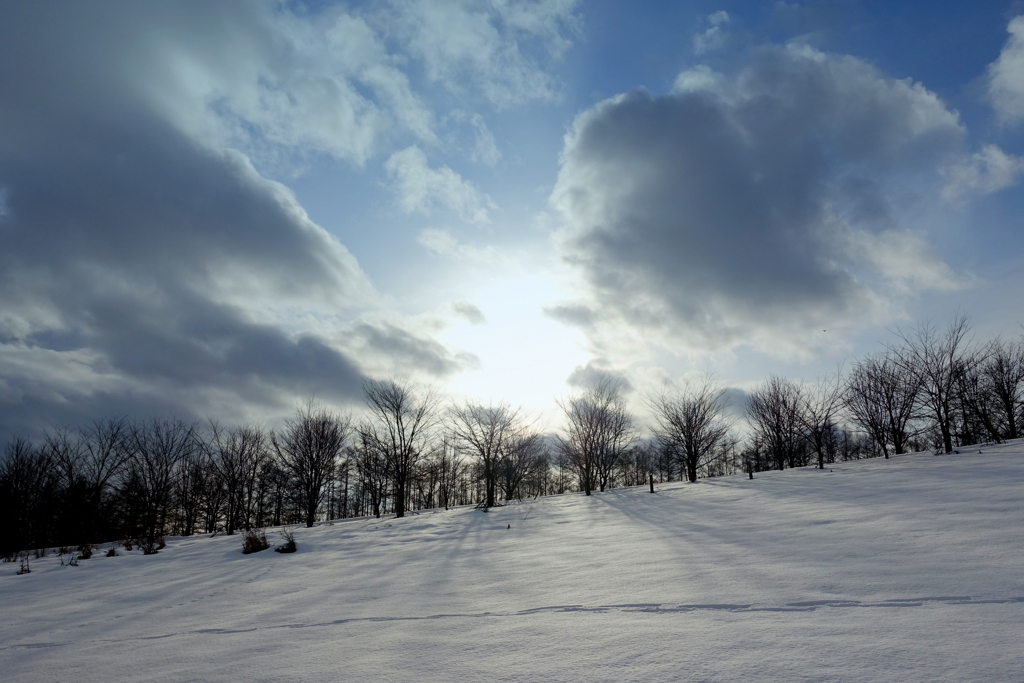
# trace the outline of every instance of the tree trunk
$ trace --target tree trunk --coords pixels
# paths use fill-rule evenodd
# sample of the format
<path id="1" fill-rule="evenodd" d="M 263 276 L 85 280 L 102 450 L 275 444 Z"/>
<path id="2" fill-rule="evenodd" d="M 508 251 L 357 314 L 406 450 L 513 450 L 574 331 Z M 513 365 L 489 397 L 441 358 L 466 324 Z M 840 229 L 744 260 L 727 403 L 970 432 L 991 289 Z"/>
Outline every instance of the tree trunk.
<path id="1" fill-rule="evenodd" d="M 395 514 L 396 518 L 401 518 L 405 516 L 405 482 L 400 483 L 396 482 L 395 493 Z"/>
<path id="2" fill-rule="evenodd" d="M 307 528 L 313 527 L 315 522 L 315 508 L 310 509 L 307 505 L 306 518 L 305 522 Z"/>

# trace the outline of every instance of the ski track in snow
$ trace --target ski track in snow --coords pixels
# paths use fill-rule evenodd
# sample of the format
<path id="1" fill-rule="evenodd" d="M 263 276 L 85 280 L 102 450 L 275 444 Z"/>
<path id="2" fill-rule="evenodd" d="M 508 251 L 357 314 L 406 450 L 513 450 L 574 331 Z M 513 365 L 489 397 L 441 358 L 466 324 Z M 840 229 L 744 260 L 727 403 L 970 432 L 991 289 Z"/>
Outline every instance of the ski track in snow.
<path id="1" fill-rule="evenodd" d="M 1024 603 L 1024 597 L 1010 598 L 973 598 L 969 596 L 941 596 L 918 598 L 893 598 L 877 602 L 862 602 L 858 600 L 811 600 L 774 605 L 752 603 L 744 604 L 702 604 L 684 605 L 645 603 L 610 605 L 555 605 L 508 612 L 481 612 L 461 614 L 430 614 L 426 616 L 361 616 L 311 624 L 282 624 L 241 629 L 200 629 L 150 636 L 116 639 L 99 639 L 93 642 L 124 642 L 134 640 L 156 640 L 192 635 L 228 635 L 280 629 L 315 629 L 352 624 L 380 624 L 390 622 L 426 622 L 440 620 L 457 620 L 461 618 L 498 618 L 514 616 L 526 616 L 548 612 L 641 612 L 651 614 L 670 614 L 699 611 L 756 612 L 804 612 L 829 607 L 839 608 L 858 607 L 884 608 L 921 607 L 929 603 L 952 605 L 982 605 Z M 71 643 L 19 643 L 0 647 L 0 650 L 19 648 L 59 647 Z"/>
<path id="2" fill-rule="evenodd" d="M 949 605 L 982 605 L 1024 603 L 1024 597 L 998 598 L 973 598 L 969 596 L 938 596 L 914 598 L 896 598 L 873 602 L 864 602 L 856 600 L 814 600 L 775 605 L 753 603 L 741 604 L 684 604 L 680 605 L 648 603 L 605 605 L 561 605 L 541 607 L 509 612 L 494 612 L 439 614 L 423 616 L 371 617 L 344 618 L 316 623 L 290 623 L 238 629 L 208 628 L 146 636 L 140 636 L 118 639 L 101 639 L 86 642 L 120 642 L 158 640 L 191 635 L 228 635 L 285 629 L 323 628 L 361 623 L 407 622 L 464 619 L 522 617 L 545 613 L 594 613 L 625 612 L 661 615 L 708 611 L 713 612 L 747 613 L 766 612 L 809 612 L 825 608 L 898 608 L 921 607 L 930 603 Z M 27 649 L 60 647 L 71 643 L 48 642 L 44 643 L 23 643 L 0 647 L 0 651 L 19 648 Z"/>

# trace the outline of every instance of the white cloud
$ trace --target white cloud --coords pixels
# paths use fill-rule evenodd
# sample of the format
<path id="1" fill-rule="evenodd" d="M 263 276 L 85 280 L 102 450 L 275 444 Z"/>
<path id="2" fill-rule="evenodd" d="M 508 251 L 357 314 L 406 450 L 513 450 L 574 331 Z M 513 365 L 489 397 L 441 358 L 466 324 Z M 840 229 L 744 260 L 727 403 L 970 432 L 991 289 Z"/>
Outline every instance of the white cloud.
<path id="1" fill-rule="evenodd" d="M 860 230 L 850 230 L 846 232 L 849 253 L 880 275 L 887 286 L 893 288 L 901 294 L 906 295 L 925 290 L 942 291 L 954 291 L 970 285 L 973 280 L 968 276 L 955 273 L 950 266 L 936 257 L 926 235 L 920 231 L 894 229 L 876 233 Z M 888 306 L 883 297 L 878 296 L 878 305 L 884 308 Z"/>
<path id="2" fill-rule="evenodd" d="M 576 32 L 575 0 L 538 3 L 529 1 L 436 3 L 423 0 L 379 0 L 351 10 L 340 5 L 301 14 L 272 3 L 252 3 L 237 7 L 208 6 L 188 20 L 184 8 L 139 6 L 128 8 L 121 23 L 126 27 L 157 21 L 160 30 L 142 29 L 147 48 L 132 56 L 135 88 L 146 96 L 152 107 L 192 137 L 214 147 L 237 146 L 264 166 L 301 162 L 303 154 L 328 154 L 360 165 L 411 140 L 430 148 L 440 144 L 430 84 L 503 108 L 555 97 L 560 86 L 546 68 L 572 45 L 568 37 Z M 491 134 L 477 114 L 471 115 L 476 137 L 472 158 L 493 166 L 499 155 Z M 124 35 L 113 40 L 131 44 L 134 36 Z"/>
<path id="3" fill-rule="evenodd" d="M 572 387 L 585 388 L 590 388 L 602 382 L 618 382 L 624 394 L 634 392 L 634 387 L 623 371 L 615 369 L 610 361 L 604 358 L 590 359 L 585 365 L 577 365 L 566 379 L 567 384 Z"/>
<path id="4" fill-rule="evenodd" d="M 436 169 L 430 168 L 425 154 L 420 148 L 412 146 L 391 155 L 384 167 L 393 181 L 393 186 L 402 207 L 406 212 L 430 214 L 433 208 L 440 206 L 455 213 L 462 221 L 478 224 L 489 223 L 489 210 L 495 207 L 490 198 L 447 166 Z"/>
<path id="5" fill-rule="evenodd" d="M 473 325 L 483 325 L 487 323 L 486 318 L 480 309 L 475 305 L 469 302 L 463 301 L 459 301 L 452 304 L 453 311 L 459 316 Z"/>
<path id="6" fill-rule="evenodd" d="M 988 87 L 989 96 L 1000 120 L 1006 123 L 1015 123 L 1024 117 L 1024 16 L 1018 16 L 1011 21 L 1007 27 L 1010 37 L 1005 44 L 997 61 L 990 65 L 988 71 L 989 82 Z"/>
<path id="7" fill-rule="evenodd" d="M 424 0 L 394 0 L 393 6 L 399 10 L 394 21 L 411 54 L 424 63 L 428 77 L 450 91 L 462 94 L 476 90 L 494 107 L 505 108 L 527 101 L 552 99 L 558 92 L 559 84 L 545 69 L 545 62 L 559 59 L 572 44 L 569 36 L 577 31 L 576 0 L 554 0 L 546 2 L 487 2 L 476 0 L 437 3 Z M 540 49 L 526 49 L 538 44 Z"/>
<path id="8" fill-rule="evenodd" d="M 332 9 L 316 20 L 258 3 L 232 8 L 208 7 L 194 22 L 186 21 L 172 9 L 156 8 L 164 28 L 151 38 L 152 46 L 134 56 L 135 88 L 149 99 L 153 108 L 191 136 L 215 147 L 237 146 L 267 162 L 287 152 L 327 154 L 361 165 L 398 135 L 410 135 L 427 144 L 437 143 L 431 110 L 414 91 L 401 67 L 401 57 L 387 51 L 381 36 L 362 17 Z M 151 8 L 135 7 L 129 14 L 147 14 Z M 154 17 L 130 16 L 140 25 Z M 203 33 L 219 34 L 216 40 L 203 41 Z M 194 35 L 199 22 L 207 24 Z"/>
<path id="9" fill-rule="evenodd" d="M 584 278 L 586 297 L 557 311 L 585 324 L 599 348 L 617 336 L 632 344 L 643 338 L 673 350 L 723 348 L 746 343 L 772 353 L 806 352 L 811 331 L 875 323 L 907 295 L 930 289 L 946 290 L 963 284 L 918 235 L 900 228 L 905 197 L 939 192 L 938 171 L 949 157 L 961 154 L 965 132 L 957 116 L 921 84 L 889 78 L 853 57 L 830 55 L 805 47 L 767 47 L 756 52 L 750 65 L 730 77 L 699 69 L 684 73 L 674 92 L 661 98 L 639 91 L 607 99 L 578 116 L 566 138 L 562 166 L 550 201 L 565 221 L 556 238 L 564 258 Z"/>
<path id="10" fill-rule="evenodd" d="M 943 169 L 947 182 L 942 191 L 943 199 L 952 202 L 957 202 L 973 196 L 989 194 L 1015 185 L 1024 169 L 1024 158 L 1008 154 L 995 145 L 985 145 L 982 151 L 963 158 Z"/>
<path id="11" fill-rule="evenodd" d="M 499 252 L 492 246 L 478 247 L 461 242 L 447 231 L 431 228 L 422 230 L 418 235 L 416 240 L 424 247 L 435 254 L 455 261 L 485 263 L 493 263 L 501 258 Z"/>
<path id="12" fill-rule="evenodd" d="M 487 126 L 482 116 L 476 114 L 470 119 L 474 129 L 475 142 L 471 158 L 475 161 L 494 167 L 500 160 L 502 155 L 497 145 L 493 134 Z"/>
<path id="13" fill-rule="evenodd" d="M 680 93 L 703 91 L 720 91 L 723 81 L 723 76 L 705 65 L 699 65 L 683 71 L 675 78 L 673 90 Z"/>
<path id="14" fill-rule="evenodd" d="M 695 34 L 693 38 L 694 52 L 699 55 L 721 47 L 726 43 L 727 35 L 724 27 L 730 22 L 730 16 L 726 11 L 720 10 L 709 15 L 706 19 L 707 28 L 703 32 Z"/>

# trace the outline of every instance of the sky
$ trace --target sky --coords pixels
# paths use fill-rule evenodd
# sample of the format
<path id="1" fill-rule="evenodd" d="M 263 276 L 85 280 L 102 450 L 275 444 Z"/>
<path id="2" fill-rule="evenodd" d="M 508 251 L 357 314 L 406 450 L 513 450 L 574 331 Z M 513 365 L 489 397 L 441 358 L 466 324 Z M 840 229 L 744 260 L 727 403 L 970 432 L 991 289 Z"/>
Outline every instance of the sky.
<path id="1" fill-rule="evenodd" d="M 343 409 L 356 409 L 367 378 L 402 377 L 441 388 L 456 400 L 512 403 L 546 426 L 557 425 L 557 399 L 604 375 L 620 378 L 638 409 L 647 393 L 710 372 L 724 385 L 747 390 L 771 373 L 809 381 L 880 347 L 894 330 L 969 312 L 979 338 L 1019 334 L 1024 320 L 1024 250 L 1019 221 L 1024 207 L 1024 2 L 580 2 L 387 0 L 356 3 L 253 1 L 243 2 L 3 2 L 0 55 L 0 438 L 120 414 L 275 423 L 310 396 Z"/>

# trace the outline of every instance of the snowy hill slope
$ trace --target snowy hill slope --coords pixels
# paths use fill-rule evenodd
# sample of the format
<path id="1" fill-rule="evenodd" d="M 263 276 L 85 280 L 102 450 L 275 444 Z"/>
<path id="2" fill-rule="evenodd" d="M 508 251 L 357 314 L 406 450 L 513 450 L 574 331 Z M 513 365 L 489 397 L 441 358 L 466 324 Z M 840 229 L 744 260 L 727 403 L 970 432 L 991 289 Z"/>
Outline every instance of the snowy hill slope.
<path id="1" fill-rule="evenodd" d="M 241 555 L 241 537 L 175 539 L 157 556 L 97 557 L 65 568 L 53 557 L 33 561 L 31 575 L 15 576 L 17 565 L 0 564 L 0 678 L 6 681 L 482 681 L 735 681 L 1020 681 L 1024 670 L 1024 442 L 956 455 L 918 454 L 835 465 L 832 472 L 806 469 L 661 485 L 653 496 L 644 488 L 544 498 L 483 512 L 465 508 L 380 520 L 353 520 L 296 531 L 299 553 Z"/>

